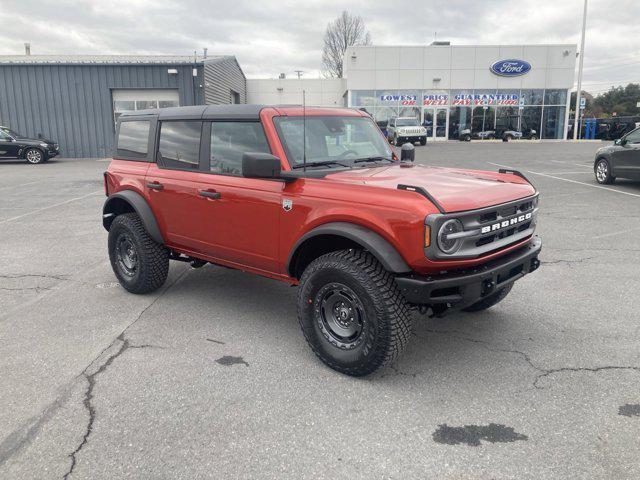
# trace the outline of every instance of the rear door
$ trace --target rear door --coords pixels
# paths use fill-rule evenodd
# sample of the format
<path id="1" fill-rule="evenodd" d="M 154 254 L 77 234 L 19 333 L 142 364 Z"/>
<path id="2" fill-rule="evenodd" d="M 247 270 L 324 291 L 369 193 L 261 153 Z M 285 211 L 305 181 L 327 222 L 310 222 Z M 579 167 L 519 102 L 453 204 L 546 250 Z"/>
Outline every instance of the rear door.
<path id="1" fill-rule="evenodd" d="M 201 140 L 202 122 L 198 120 L 169 120 L 159 122 L 158 145 L 155 162 L 148 168 L 145 184 L 145 193 L 169 245 L 198 253 L 211 254 L 207 244 L 199 239 L 200 222 L 210 222 L 208 205 L 199 194 L 199 183 L 203 174 L 200 171 Z"/>
<path id="2" fill-rule="evenodd" d="M 614 170 L 616 175 L 629 178 L 640 178 L 640 129 L 636 129 L 623 137 L 624 144 L 617 147 L 613 154 L 614 162 Z"/>

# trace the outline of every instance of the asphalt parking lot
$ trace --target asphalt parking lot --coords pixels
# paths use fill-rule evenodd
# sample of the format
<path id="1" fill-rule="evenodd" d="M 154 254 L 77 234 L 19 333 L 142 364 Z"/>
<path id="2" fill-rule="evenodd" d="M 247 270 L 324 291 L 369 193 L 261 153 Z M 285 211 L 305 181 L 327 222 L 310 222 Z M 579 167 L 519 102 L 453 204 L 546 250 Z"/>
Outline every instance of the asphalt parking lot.
<path id="1" fill-rule="evenodd" d="M 154 295 L 134 296 L 119 288 L 109 265 L 101 219 L 103 161 L 61 159 L 37 166 L 20 163 L 0 163 L 0 479 L 86 478 L 177 478 L 556 479 L 640 479 L 640 182 L 619 181 L 613 186 L 597 186 L 592 173 L 593 154 L 601 143 L 452 143 L 416 147 L 418 163 L 484 169 L 515 167 L 527 175 L 542 193 L 538 233 L 544 238 L 541 269 L 518 282 L 507 299 L 489 311 L 431 319 L 417 315 L 413 342 L 398 363 L 363 380 L 340 375 L 321 364 L 307 346 L 296 322 L 295 289 L 270 280 L 208 265 L 198 270 L 174 263 L 166 286 Z"/>

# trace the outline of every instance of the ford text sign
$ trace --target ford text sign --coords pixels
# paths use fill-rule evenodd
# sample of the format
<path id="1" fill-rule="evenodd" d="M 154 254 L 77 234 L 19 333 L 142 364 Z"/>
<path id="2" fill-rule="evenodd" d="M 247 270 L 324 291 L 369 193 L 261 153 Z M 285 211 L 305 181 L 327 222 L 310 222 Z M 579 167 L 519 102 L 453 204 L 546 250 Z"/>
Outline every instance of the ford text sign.
<path id="1" fill-rule="evenodd" d="M 510 77 L 523 75 L 531 70 L 531 64 L 523 60 L 511 59 L 506 60 L 500 60 L 492 64 L 490 68 L 493 73 L 500 76 Z"/>

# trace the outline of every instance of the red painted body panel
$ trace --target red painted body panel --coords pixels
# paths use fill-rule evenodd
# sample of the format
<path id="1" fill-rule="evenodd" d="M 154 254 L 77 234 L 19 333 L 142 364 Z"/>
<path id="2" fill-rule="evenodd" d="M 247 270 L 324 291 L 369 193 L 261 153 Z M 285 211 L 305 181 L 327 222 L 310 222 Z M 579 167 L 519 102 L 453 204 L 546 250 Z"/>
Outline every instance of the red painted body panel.
<path id="1" fill-rule="evenodd" d="M 425 257 L 424 248 L 424 217 L 439 211 L 428 199 L 415 192 L 398 190 L 398 183 L 426 188 L 447 212 L 465 211 L 503 203 L 532 195 L 535 189 L 522 178 L 511 174 L 401 164 L 337 172 L 320 179 L 302 178 L 292 182 L 246 178 L 205 173 L 163 169 L 152 163 L 115 160 L 109 166 L 107 181 L 110 194 L 123 189 L 132 189 L 142 194 L 149 202 L 168 246 L 181 253 L 293 283 L 298 281 L 286 275 L 286 262 L 296 242 L 306 233 L 316 227 L 329 222 L 347 222 L 357 224 L 376 232 L 393 245 L 408 265 L 417 273 L 426 274 L 481 264 L 524 245 L 528 239 L 494 253 L 470 260 L 434 261 Z M 283 171 L 290 168 L 273 122 L 273 117 L 285 115 L 299 116 L 303 114 L 300 107 L 267 107 L 261 111 L 260 117 L 273 154 L 281 159 Z M 310 116 L 323 115 L 367 116 L 358 110 L 309 108 L 305 113 Z M 221 193 L 219 200 L 200 196 L 200 190 Z M 151 190 L 145 186 L 147 182 L 161 182 L 165 187 L 161 190 Z M 287 212 L 281 207 L 284 199 L 293 201 L 293 208 Z"/>

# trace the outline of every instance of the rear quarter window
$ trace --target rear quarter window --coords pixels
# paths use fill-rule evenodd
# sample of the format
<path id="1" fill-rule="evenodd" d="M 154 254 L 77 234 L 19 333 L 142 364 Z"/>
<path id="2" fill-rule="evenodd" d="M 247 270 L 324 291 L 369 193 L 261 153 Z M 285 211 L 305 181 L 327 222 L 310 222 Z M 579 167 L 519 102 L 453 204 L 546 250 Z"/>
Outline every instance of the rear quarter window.
<path id="1" fill-rule="evenodd" d="M 120 123 L 117 141 L 117 157 L 138 159 L 143 160 L 147 158 L 149 141 L 150 121 L 125 121 Z"/>

